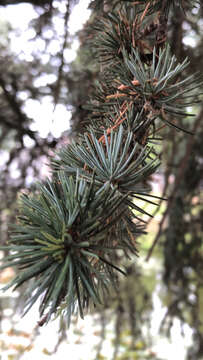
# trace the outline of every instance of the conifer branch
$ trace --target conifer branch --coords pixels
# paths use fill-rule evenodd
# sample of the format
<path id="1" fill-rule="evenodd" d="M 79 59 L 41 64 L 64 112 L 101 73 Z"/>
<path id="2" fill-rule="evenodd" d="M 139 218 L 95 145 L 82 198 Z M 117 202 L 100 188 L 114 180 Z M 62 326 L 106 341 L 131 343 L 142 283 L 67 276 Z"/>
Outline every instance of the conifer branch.
<path id="1" fill-rule="evenodd" d="M 178 63 L 167 42 L 165 26 L 170 8 L 176 4 L 182 6 L 182 1 L 147 1 L 123 1 L 121 6 L 115 6 L 113 11 L 107 14 L 94 25 L 95 35 L 92 45 L 97 48 L 97 57 L 104 65 L 100 82 L 95 90 L 94 96 L 86 107 L 90 112 L 85 132 L 78 135 L 77 139 L 57 153 L 52 162 L 52 179 L 38 185 L 37 190 L 34 194 L 21 196 L 21 207 L 18 222 L 13 228 L 9 245 L 5 248 L 12 253 L 5 258 L 0 269 L 10 266 L 17 266 L 20 270 L 18 275 L 3 289 L 16 288 L 33 278 L 33 282 L 27 291 L 26 314 L 39 297 L 41 299 L 40 312 L 41 320 L 39 324 L 42 325 L 50 320 L 53 314 L 66 314 L 69 324 L 72 314 L 78 311 L 82 318 L 92 302 L 95 305 L 100 303 L 111 287 L 116 285 L 118 273 L 124 273 L 118 252 L 127 258 L 137 254 L 137 237 L 144 232 L 142 215 L 149 215 L 140 204 L 140 200 L 156 205 L 150 198 L 148 180 L 160 164 L 159 155 L 152 144 L 161 128 L 167 125 L 180 129 L 178 118 L 188 116 L 187 107 L 197 100 L 202 80 L 197 73 L 185 78 L 182 75 L 189 63 L 187 58 L 182 63 Z M 160 121 L 165 123 L 160 129 Z"/>

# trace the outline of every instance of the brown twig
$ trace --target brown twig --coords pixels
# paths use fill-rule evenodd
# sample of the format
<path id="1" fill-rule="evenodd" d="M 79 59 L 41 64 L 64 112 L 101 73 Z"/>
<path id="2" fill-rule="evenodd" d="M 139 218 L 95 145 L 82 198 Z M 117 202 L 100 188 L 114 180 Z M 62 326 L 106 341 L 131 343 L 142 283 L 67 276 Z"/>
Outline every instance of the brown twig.
<path id="1" fill-rule="evenodd" d="M 125 105 L 124 109 L 120 114 L 118 118 L 116 119 L 115 124 L 111 127 L 109 127 L 106 131 L 107 135 L 108 135 L 122 123 L 126 118 L 127 117 L 123 117 L 122 119 L 122 117 L 125 113 L 127 111 L 128 107 L 129 106 Z M 99 142 L 103 142 L 105 141 L 105 137 L 104 135 L 99 138 Z M 125 101 L 124 103 L 126 103 Z"/>

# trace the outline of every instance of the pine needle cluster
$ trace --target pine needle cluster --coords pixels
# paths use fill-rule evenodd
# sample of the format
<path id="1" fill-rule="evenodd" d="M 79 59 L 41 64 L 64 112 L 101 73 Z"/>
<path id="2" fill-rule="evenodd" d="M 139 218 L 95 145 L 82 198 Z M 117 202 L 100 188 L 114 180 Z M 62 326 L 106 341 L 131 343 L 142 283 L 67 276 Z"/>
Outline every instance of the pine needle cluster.
<path id="1" fill-rule="evenodd" d="M 11 266 L 19 269 L 17 275 L 3 290 L 13 287 L 17 288 L 30 279 L 26 294 L 25 314 L 40 297 L 40 326 L 49 321 L 53 314 L 64 313 L 70 322 L 71 314 L 78 312 L 82 318 L 85 310 L 100 303 L 116 284 L 119 273 L 125 274 L 122 264 L 124 259 L 137 254 L 137 237 L 144 232 L 145 222 L 141 216 L 147 212 L 140 205 L 140 200 L 154 204 L 157 197 L 151 195 L 148 180 L 158 167 L 160 163 L 159 155 L 153 145 L 159 139 L 157 135 L 161 128 L 168 125 L 180 130 L 179 119 L 188 116 L 187 107 L 198 101 L 199 88 L 202 83 L 198 73 L 184 78 L 184 70 L 189 64 L 188 59 L 178 63 L 167 42 L 167 22 L 171 6 L 182 6 L 184 11 L 187 1 L 138 1 L 118 1 L 111 12 L 94 21 L 93 29 L 94 35 L 91 46 L 95 48 L 96 60 L 101 63 L 101 77 L 95 89 L 94 96 L 86 106 L 89 111 L 89 117 L 84 131 L 80 133 L 75 141 L 60 150 L 52 160 L 52 179 L 37 185 L 37 190 L 29 195 L 22 194 L 18 222 L 14 225 L 8 246 L 3 248 L 11 252 L 3 261 L 1 269 Z"/>

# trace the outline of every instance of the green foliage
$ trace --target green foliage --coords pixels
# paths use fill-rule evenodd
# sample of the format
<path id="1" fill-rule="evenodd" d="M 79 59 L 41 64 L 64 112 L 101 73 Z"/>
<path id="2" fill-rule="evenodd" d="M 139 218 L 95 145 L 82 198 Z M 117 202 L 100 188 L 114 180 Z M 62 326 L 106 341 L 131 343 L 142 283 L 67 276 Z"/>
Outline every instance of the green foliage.
<path id="1" fill-rule="evenodd" d="M 133 145 L 133 132 L 124 133 L 124 128 L 120 124 L 118 132 L 110 134 L 110 138 L 108 141 L 107 133 L 104 131 L 104 143 L 98 141 L 94 132 L 92 131 L 88 134 L 84 135 L 83 143 L 75 143 L 75 142 L 66 148 L 62 149 L 58 155 L 59 159 L 52 162 L 56 169 L 62 169 L 69 175 L 75 174 L 78 170 L 81 176 L 86 179 L 86 181 L 91 182 L 92 173 L 95 173 L 95 183 L 99 186 L 110 184 L 108 185 L 113 189 L 117 189 L 122 193 L 136 192 L 140 193 L 142 188 L 141 184 L 150 174 L 154 172 L 159 163 L 158 158 L 153 159 L 152 149 L 146 146 L 144 148 L 136 142 Z"/>
<path id="2" fill-rule="evenodd" d="M 150 106 L 154 112 L 155 117 L 161 116 L 161 111 L 185 116 L 189 114 L 180 110 L 183 108 L 186 109 L 188 102 L 192 104 L 190 98 L 195 98 L 196 103 L 197 98 L 192 91 L 199 88 L 202 83 L 202 80 L 200 74 L 192 75 L 178 82 L 178 79 L 180 75 L 188 65 L 189 63 L 187 59 L 184 60 L 182 64 L 177 64 L 176 56 L 171 56 L 168 44 L 164 49 L 159 52 L 158 61 L 157 59 L 156 48 L 154 48 L 153 53 L 152 62 L 150 66 L 143 66 L 141 59 L 138 52 L 132 49 L 132 55 L 128 55 L 124 50 L 123 58 L 125 63 L 122 67 L 122 74 L 120 78 L 122 84 L 126 85 L 129 91 L 133 91 L 138 94 L 138 99 L 142 102 L 143 106 Z M 139 81 L 134 86 L 132 78 Z M 161 119 L 165 120 L 166 116 L 163 115 Z M 126 74 L 126 67 L 130 71 Z"/>
<path id="3" fill-rule="evenodd" d="M 39 296 L 43 294 L 40 310 L 41 315 L 48 309 L 46 321 L 48 321 L 52 313 L 56 312 L 59 303 L 65 301 L 67 307 L 68 315 L 74 311 L 76 299 L 78 302 L 80 314 L 83 318 L 83 310 L 89 303 L 90 298 L 95 304 L 101 301 L 99 292 L 96 290 L 102 286 L 102 291 L 105 292 L 109 283 L 114 280 L 112 269 L 125 273 L 110 262 L 112 250 L 122 249 L 123 245 L 117 241 L 114 245 L 109 243 L 109 230 L 121 215 L 121 211 L 117 211 L 122 197 L 107 186 L 95 192 L 94 181 L 88 187 L 85 181 L 78 179 L 74 182 L 72 177 L 67 177 L 64 173 L 59 172 L 53 182 L 48 181 L 40 186 L 37 194 L 33 199 L 23 195 L 21 200 L 23 205 L 20 217 L 20 225 L 13 226 L 15 234 L 11 237 L 12 244 L 6 248 L 15 252 L 3 259 L 7 263 L 0 268 L 19 265 L 21 272 L 3 289 L 5 290 L 14 285 L 18 287 L 30 278 L 38 277 L 27 292 L 28 299 L 26 313 L 35 302 Z M 130 250 L 135 252 L 134 243 L 130 242 L 125 244 Z M 133 226 L 128 217 L 128 222 Z M 35 291 L 34 297 L 31 295 Z M 123 223 L 125 218 L 123 215 Z"/>
<path id="4" fill-rule="evenodd" d="M 186 108 L 193 103 L 197 88 L 203 83 L 196 74 L 182 78 L 182 74 L 189 64 L 186 58 L 180 65 L 171 53 L 164 35 L 160 37 L 161 30 L 167 21 L 166 15 L 174 1 L 158 3 L 140 1 L 137 9 L 134 3 L 126 2 L 120 10 L 108 15 L 104 22 L 99 21 L 95 28 L 98 34 L 95 44 L 98 48 L 98 56 L 102 64 L 101 79 L 87 108 L 90 112 L 84 130 L 77 139 L 60 151 L 52 161 L 53 177 L 45 183 L 38 185 L 38 190 L 33 194 L 21 196 L 21 207 L 18 224 L 14 226 L 13 234 L 10 239 L 10 245 L 3 249 L 12 251 L 3 261 L 2 269 L 9 266 L 17 266 L 21 272 L 3 289 L 6 290 L 12 286 L 18 287 L 29 280 L 33 280 L 27 292 L 26 314 L 39 297 L 41 300 L 40 313 L 43 317 L 40 324 L 48 322 L 52 315 L 61 312 L 66 313 L 69 323 L 71 314 L 77 311 L 83 318 L 84 310 L 88 309 L 91 303 L 95 305 L 102 302 L 112 286 L 116 286 L 118 273 L 126 274 L 120 267 L 122 260 L 136 254 L 136 238 L 144 232 L 142 214 L 148 214 L 140 204 L 140 199 L 152 204 L 148 181 L 159 165 L 159 155 L 150 144 L 156 141 L 157 124 L 160 119 L 166 124 L 181 129 L 176 123 L 177 116 L 187 116 Z M 154 20 L 149 28 L 147 21 L 151 19 L 152 9 L 159 18 L 155 26 Z M 103 41 L 101 37 L 101 25 L 107 24 L 102 31 Z M 148 34 L 153 38 L 149 43 Z M 137 29 L 139 36 L 135 38 Z"/>

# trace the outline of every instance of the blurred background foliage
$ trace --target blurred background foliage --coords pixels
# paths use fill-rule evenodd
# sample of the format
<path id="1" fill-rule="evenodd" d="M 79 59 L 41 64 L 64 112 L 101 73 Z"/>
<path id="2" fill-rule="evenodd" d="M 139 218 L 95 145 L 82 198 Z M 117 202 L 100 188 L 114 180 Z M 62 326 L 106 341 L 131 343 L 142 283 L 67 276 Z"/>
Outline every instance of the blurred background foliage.
<path id="1" fill-rule="evenodd" d="M 157 354 L 150 350 L 153 344 L 153 337 L 150 329 L 154 303 L 154 296 L 158 296 L 165 310 L 165 314 L 160 324 L 161 336 L 168 336 L 175 320 L 179 318 L 183 334 L 186 324 L 192 329 L 192 344 L 187 351 L 186 360 L 203 359 L 203 212 L 202 197 L 203 149 L 202 145 L 203 131 L 203 108 L 201 104 L 188 109 L 188 113 L 196 113 L 195 118 L 187 117 L 180 120 L 180 126 L 195 134 L 191 136 L 171 127 L 160 127 L 159 136 L 168 140 L 160 143 L 162 163 L 158 173 L 151 178 L 152 192 L 169 200 L 160 204 L 154 212 L 155 218 L 148 220 L 148 235 L 141 236 L 139 241 L 140 257 L 133 266 L 126 263 L 128 278 L 121 278 L 119 288 L 115 290 L 103 308 L 98 311 L 100 329 L 99 334 L 100 340 L 97 347 L 95 360 L 106 359 L 102 354 L 103 345 L 108 335 L 109 317 L 114 325 L 112 345 L 113 349 L 112 360 L 158 359 Z M 94 91 L 94 84 L 99 78 L 100 65 L 94 61 L 94 50 L 91 46 L 95 17 L 101 17 L 120 1 L 90 0 L 91 17 L 81 31 L 77 34 L 80 44 L 76 59 L 72 63 L 68 56 L 73 37 L 68 28 L 70 14 L 78 1 L 37 0 L 18 1 L 1 0 L 0 9 L 9 6 L 18 6 L 27 3 L 32 6 L 35 16 L 28 26 L 31 36 L 29 41 L 34 45 L 29 57 L 23 50 L 15 54 L 11 44 L 12 34 L 17 31 L 4 18 L 0 19 L 0 103 L 1 107 L 0 120 L 0 237 L 1 245 L 6 243 L 8 236 L 8 224 L 14 222 L 17 209 L 16 201 L 20 190 L 32 188 L 32 182 L 44 176 L 42 164 L 48 162 L 47 156 L 52 155 L 52 151 L 82 130 L 87 120 L 88 111 L 82 107 Z M 197 6 L 184 13 L 176 6 L 170 15 L 168 29 L 169 43 L 178 60 L 182 62 L 187 55 L 191 63 L 185 71 L 189 74 L 203 70 L 203 6 L 201 1 Z M 67 117 L 67 130 L 59 138 L 49 132 L 43 137 L 34 125 L 34 119 L 31 113 L 26 110 L 30 100 L 42 103 L 47 98 L 56 109 L 61 103 L 72 114 L 70 131 Z M 14 274 L 6 270 L 0 274 L 1 284 Z M 3 298 L 0 302 L 1 312 L 1 322 L 7 316 L 3 309 L 7 306 Z M 58 341 L 58 347 L 66 335 L 63 323 Z M 22 293 L 12 305 L 21 304 L 24 289 L 20 289 Z M 57 44 L 57 50 L 51 49 L 54 40 Z M 23 35 L 18 28 L 18 37 Z M 20 359 L 21 349 L 18 354 Z"/>

